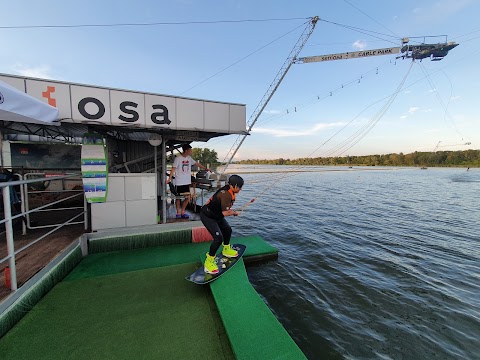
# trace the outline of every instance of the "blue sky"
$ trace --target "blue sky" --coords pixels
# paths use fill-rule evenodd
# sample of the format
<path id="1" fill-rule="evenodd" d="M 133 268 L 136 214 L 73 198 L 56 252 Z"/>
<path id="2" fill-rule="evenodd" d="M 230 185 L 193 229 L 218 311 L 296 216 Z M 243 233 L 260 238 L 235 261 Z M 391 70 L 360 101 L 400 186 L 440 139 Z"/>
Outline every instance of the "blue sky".
<path id="1" fill-rule="evenodd" d="M 382 2 L 370 0 L 327 1 L 189 1 L 89 1 L 78 2 L 45 0 L 41 2 L 0 0 L 0 26 L 102 24 L 270 19 L 294 19 L 284 21 L 148 26 L 13 29 L 1 27 L 0 72 L 126 89 L 247 104 L 247 120 L 266 91 L 305 27 L 306 18 L 318 15 L 321 20 L 299 56 L 308 56 L 397 46 L 401 37 L 448 35 L 448 40 L 460 43 L 444 60 L 436 62 L 426 60 L 412 65 L 410 60 L 395 60 L 395 55 L 329 62 L 293 65 L 237 155 L 237 159 L 378 154 L 396 152 L 433 151 L 438 144 L 438 150 L 480 149 L 480 127 L 478 96 L 480 92 L 480 72 L 477 67 L 480 56 L 480 2 L 472 0 L 411 0 Z M 215 149 L 221 160 L 235 141 L 234 135 L 193 145 Z M 352 136 L 371 121 L 379 121 L 359 142 L 352 141 Z M 404 86 L 391 105 L 387 107 L 388 100 L 408 73 Z M 376 32 L 366 34 L 329 23 L 334 22 Z M 427 38 L 427 42 L 442 42 L 444 38 Z"/>

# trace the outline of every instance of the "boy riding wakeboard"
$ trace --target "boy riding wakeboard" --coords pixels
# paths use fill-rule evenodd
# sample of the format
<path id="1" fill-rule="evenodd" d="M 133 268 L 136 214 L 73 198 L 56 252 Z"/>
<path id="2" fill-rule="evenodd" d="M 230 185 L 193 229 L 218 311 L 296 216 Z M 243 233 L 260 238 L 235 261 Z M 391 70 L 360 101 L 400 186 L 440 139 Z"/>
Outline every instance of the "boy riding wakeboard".
<path id="1" fill-rule="evenodd" d="M 223 242 L 222 256 L 234 258 L 238 256 L 238 252 L 232 248 L 230 242 L 232 230 L 225 218 L 227 216 L 237 216 L 240 214 L 232 209 L 235 199 L 235 195 L 240 192 L 244 183 L 243 178 L 237 175 L 231 175 L 228 180 L 228 184 L 219 189 L 207 202 L 201 209 L 200 218 L 202 222 L 214 239 L 207 254 L 204 266 L 205 273 L 216 274 L 220 271 L 215 261 L 216 252 Z"/>

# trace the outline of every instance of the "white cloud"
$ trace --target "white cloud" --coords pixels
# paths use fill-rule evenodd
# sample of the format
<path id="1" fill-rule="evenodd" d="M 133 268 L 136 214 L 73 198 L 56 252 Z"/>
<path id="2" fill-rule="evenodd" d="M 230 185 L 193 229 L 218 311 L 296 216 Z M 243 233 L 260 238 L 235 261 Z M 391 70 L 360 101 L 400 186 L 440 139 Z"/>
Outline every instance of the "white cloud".
<path id="1" fill-rule="evenodd" d="M 458 96 L 452 96 L 451 99 L 453 101 L 461 99 L 461 96 L 457 95 Z"/>
<path id="2" fill-rule="evenodd" d="M 22 76 L 38 78 L 47 79 L 53 79 L 50 68 L 46 65 L 42 65 L 34 67 L 28 67 L 21 64 L 15 64 L 13 67 L 13 71 L 17 74 Z"/>
<path id="3" fill-rule="evenodd" d="M 411 90 L 406 90 L 405 89 L 404 94 L 408 94 L 412 92 Z"/>
<path id="4" fill-rule="evenodd" d="M 419 108 L 421 107 L 414 106 L 410 106 L 412 107 L 409 107 L 406 114 L 400 116 L 400 119 L 406 119 L 412 116 L 421 109 Z M 427 112 L 429 112 L 432 110 L 430 109 L 426 110 L 423 111 Z"/>
<path id="5" fill-rule="evenodd" d="M 280 114 L 284 112 L 284 110 L 265 110 L 262 112 L 266 114 L 275 115 Z"/>
<path id="6" fill-rule="evenodd" d="M 433 89 L 428 90 L 428 93 L 432 93 L 437 91 L 436 90 L 435 88 Z"/>
<path id="7" fill-rule="evenodd" d="M 429 109 L 425 109 L 424 111 L 425 113 L 429 113 L 433 111 L 430 107 Z"/>
<path id="8" fill-rule="evenodd" d="M 422 8 L 415 8 L 411 11 L 415 14 L 418 14 L 422 13 Z"/>
<path id="9" fill-rule="evenodd" d="M 322 131 L 329 128 L 336 127 L 344 126 L 346 123 L 339 122 L 337 123 L 330 123 L 326 124 L 322 123 L 314 125 L 313 128 L 304 130 L 279 129 L 271 128 L 254 128 L 251 133 L 260 133 L 274 136 L 275 137 L 291 137 L 308 136 Z"/>
<path id="10" fill-rule="evenodd" d="M 352 45 L 352 47 L 356 49 L 362 51 L 360 50 L 365 50 L 367 47 L 367 42 L 364 40 L 356 40 Z"/>

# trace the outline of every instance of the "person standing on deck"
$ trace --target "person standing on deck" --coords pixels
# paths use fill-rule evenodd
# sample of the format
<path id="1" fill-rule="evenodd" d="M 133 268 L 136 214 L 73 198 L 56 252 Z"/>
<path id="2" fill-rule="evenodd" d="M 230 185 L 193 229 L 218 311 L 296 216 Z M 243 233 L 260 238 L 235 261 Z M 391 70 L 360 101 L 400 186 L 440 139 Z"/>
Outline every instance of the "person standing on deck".
<path id="1" fill-rule="evenodd" d="M 235 199 L 235 194 L 239 193 L 244 183 L 243 178 L 237 175 L 231 175 L 228 180 L 228 184 L 218 190 L 207 202 L 201 209 L 200 218 L 202 222 L 213 238 L 213 242 L 210 247 L 209 251 L 206 255 L 206 259 L 204 265 L 204 270 L 206 273 L 215 274 L 219 272 L 215 259 L 216 253 L 222 243 L 223 245 L 222 255 L 228 257 L 238 257 L 238 252 L 232 248 L 230 242 L 232 230 L 225 218 L 227 216 L 236 216 L 240 215 L 236 211 L 232 209 Z"/>
<path id="2" fill-rule="evenodd" d="M 184 194 L 189 193 L 185 197 L 182 205 L 180 199 L 176 199 L 176 219 L 183 218 L 188 219 L 189 215 L 185 211 L 186 207 L 190 200 L 190 186 L 192 181 L 191 178 L 191 167 L 195 165 L 208 171 L 211 170 L 191 158 L 192 151 L 192 147 L 185 143 L 182 147 L 183 153 L 175 157 L 167 182 L 168 185 L 172 180 L 173 176 L 175 176 L 175 186 L 178 194 Z"/>

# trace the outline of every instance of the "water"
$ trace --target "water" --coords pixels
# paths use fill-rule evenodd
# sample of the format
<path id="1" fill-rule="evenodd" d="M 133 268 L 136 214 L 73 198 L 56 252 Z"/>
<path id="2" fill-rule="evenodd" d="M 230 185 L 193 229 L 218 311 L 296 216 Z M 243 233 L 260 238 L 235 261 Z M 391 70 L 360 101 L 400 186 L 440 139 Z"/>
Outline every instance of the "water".
<path id="1" fill-rule="evenodd" d="M 455 169 L 381 168 L 310 168 L 301 168 L 316 171 L 288 174 L 255 173 L 243 174 L 246 184 L 237 201 L 237 207 L 266 190 L 240 217 L 229 219 L 236 236 L 257 234 L 279 249 L 279 260 L 247 268 L 249 277 L 255 288 L 309 359 L 480 359 L 480 169 Z M 237 166 L 238 171 L 286 170 L 290 167 Z"/>

